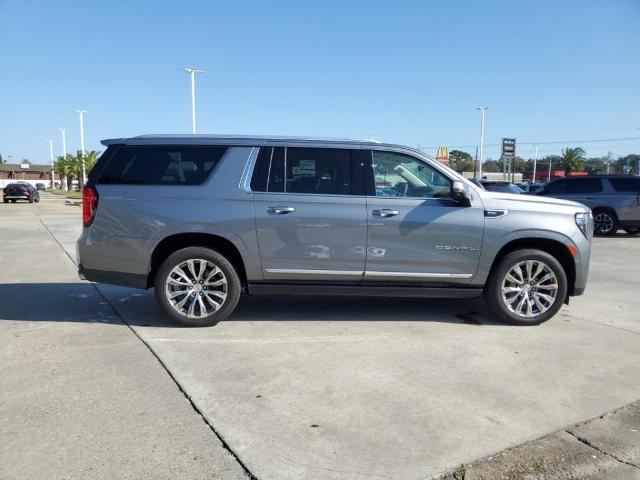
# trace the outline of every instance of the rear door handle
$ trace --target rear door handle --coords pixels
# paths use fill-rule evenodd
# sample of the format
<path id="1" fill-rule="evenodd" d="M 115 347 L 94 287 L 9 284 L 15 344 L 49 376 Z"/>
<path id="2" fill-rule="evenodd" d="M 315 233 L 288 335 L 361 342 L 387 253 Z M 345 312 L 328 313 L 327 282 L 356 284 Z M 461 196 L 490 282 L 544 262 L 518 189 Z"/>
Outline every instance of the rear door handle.
<path id="1" fill-rule="evenodd" d="M 382 217 L 390 217 L 395 216 L 400 214 L 401 213 L 397 210 L 389 209 L 375 209 L 371 212 L 373 216 Z"/>
<path id="2" fill-rule="evenodd" d="M 279 206 L 272 206 L 267 208 L 267 212 L 271 214 L 287 214 L 295 211 L 295 207 Z"/>

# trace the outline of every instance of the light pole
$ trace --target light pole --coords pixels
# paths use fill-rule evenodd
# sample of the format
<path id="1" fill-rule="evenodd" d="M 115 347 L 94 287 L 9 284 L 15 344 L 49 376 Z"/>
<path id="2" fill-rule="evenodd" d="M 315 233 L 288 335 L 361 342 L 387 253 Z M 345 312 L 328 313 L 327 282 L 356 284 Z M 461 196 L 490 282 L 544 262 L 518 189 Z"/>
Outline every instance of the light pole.
<path id="1" fill-rule="evenodd" d="M 51 173 L 51 189 L 53 190 L 55 187 L 55 183 L 54 162 L 53 141 L 52 139 L 49 140 L 50 152 Z"/>
<path id="2" fill-rule="evenodd" d="M 549 162 L 548 179 L 548 183 L 551 182 L 551 176 L 552 162 L 552 158 L 553 158 L 550 154 L 549 158 Z"/>
<path id="3" fill-rule="evenodd" d="M 479 152 L 478 173 L 478 177 L 481 178 L 482 176 L 483 151 L 484 137 L 484 126 L 485 112 L 490 107 L 484 106 L 480 106 L 482 107 L 477 107 L 477 110 L 481 111 L 481 124 L 480 141 Z"/>
<path id="4" fill-rule="evenodd" d="M 66 157 L 67 152 L 66 143 L 66 128 L 59 128 L 60 132 L 61 130 L 62 140 L 62 153 L 63 157 Z"/>
<path id="5" fill-rule="evenodd" d="M 535 183 L 536 181 L 536 170 L 538 155 L 538 149 L 537 144 L 534 144 L 535 152 L 534 157 L 533 174 L 532 183 Z"/>
<path id="6" fill-rule="evenodd" d="M 85 159 L 86 151 L 85 151 L 84 128 L 84 114 L 88 111 L 79 109 L 74 111 L 79 114 L 80 131 L 81 149 L 81 153 L 82 159 L 81 157 L 82 175 L 82 186 L 84 186 L 86 182 Z"/>
<path id="7" fill-rule="evenodd" d="M 192 133 L 195 134 L 196 132 L 196 121 L 195 98 L 195 74 L 204 72 L 194 67 L 190 68 L 184 68 L 184 70 L 190 74 L 191 80 L 191 86 L 192 120 Z"/>

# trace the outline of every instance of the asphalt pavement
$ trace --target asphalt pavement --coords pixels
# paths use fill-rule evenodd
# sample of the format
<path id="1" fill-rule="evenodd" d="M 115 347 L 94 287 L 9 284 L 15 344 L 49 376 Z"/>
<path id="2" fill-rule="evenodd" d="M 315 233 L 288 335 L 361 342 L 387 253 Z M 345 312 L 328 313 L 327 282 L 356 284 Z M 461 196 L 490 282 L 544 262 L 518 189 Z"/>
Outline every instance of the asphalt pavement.
<path id="1" fill-rule="evenodd" d="M 365 298 L 245 297 L 231 318 L 212 328 L 179 328 L 167 321 L 158 310 L 151 292 L 79 281 L 72 259 L 80 227 L 80 209 L 48 194 L 40 204 L 0 204 L 0 478 L 240 478 L 250 474 L 259 479 L 431 478 L 551 434 L 562 436 L 558 443 L 579 441 L 566 429 L 640 399 L 640 255 L 640 238 L 625 235 L 595 239 L 589 285 L 584 296 L 573 299 L 555 318 L 538 327 L 513 327 L 495 322 L 481 301 Z M 622 468 L 620 478 L 637 478 L 633 463 Z"/>

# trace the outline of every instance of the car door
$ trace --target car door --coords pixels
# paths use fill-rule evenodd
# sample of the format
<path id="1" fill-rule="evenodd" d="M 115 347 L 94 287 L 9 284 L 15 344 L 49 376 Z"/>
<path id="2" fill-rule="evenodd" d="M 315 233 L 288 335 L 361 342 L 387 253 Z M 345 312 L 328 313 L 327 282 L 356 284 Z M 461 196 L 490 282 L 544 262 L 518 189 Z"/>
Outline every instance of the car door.
<path id="1" fill-rule="evenodd" d="M 364 279 L 374 281 L 394 281 L 444 283 L 468 283 L 477 270 L 484 233 L 484 211 L 479 196 L 471 194 L 471 206 L 464 206 L 450 198 L 452 179 L 436 166 L 410 154 L 382 149 L 374 149 L 365 153 L 368 171 L 367 180 L 367 256 Z"/>
<path id="2" fill-rule="evenodd" d="M 261 147 L 250 186 L 254 196 L 254 215 L 264 280 L 357 281 L 361 280 L 364 272 L 366 235 L 366 203 L 364 199 L 361 150 L 344 148 L 268 147 Z"/>

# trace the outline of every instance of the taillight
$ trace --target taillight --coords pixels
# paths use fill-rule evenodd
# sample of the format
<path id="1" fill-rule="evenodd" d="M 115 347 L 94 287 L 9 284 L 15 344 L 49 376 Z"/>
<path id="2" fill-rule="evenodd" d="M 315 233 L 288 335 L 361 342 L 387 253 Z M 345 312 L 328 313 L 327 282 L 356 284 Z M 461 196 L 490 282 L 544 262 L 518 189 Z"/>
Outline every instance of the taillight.
<path id="1" fill-rule="evenodd" d="M 92 223 L 94 219 L 98 204 L 98 194 L 94 187 L 87 184 L 83 189 L 82 195 L 83 225 L 86 227 Z"/>

